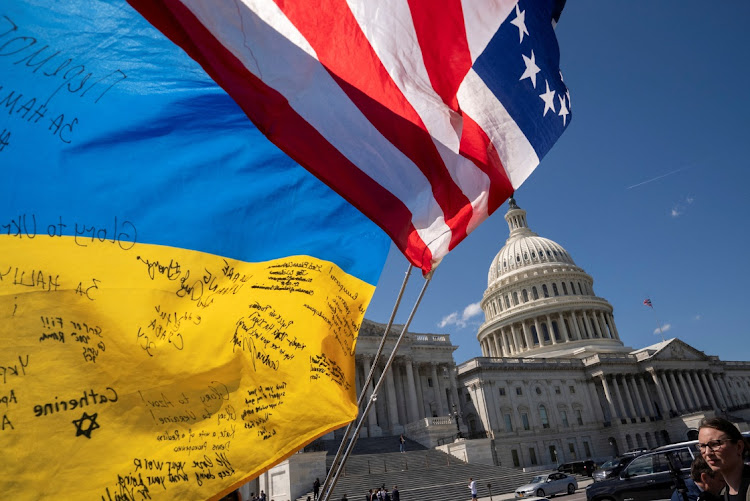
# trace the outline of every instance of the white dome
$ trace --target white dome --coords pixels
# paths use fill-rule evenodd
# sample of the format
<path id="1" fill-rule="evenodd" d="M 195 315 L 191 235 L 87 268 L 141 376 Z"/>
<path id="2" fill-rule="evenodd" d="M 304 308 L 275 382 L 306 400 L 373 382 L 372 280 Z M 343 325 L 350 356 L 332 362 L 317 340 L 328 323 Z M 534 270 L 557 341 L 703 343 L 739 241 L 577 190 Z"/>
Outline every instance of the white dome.
<path id="1" fill-rule="evenodd" d="M 488 276 L 488 286 L 504 275 L 519 268 L 539 264 L 551 264 L 558 263 L 575 266 L 574 261 L 563 247 L 557 243 L 546 238 L 534 235 L 511 237 L 493 259 Z"/>
<path id="2" fill-rule="evenodd" d="M 480 305 L 485 314 L 485 322 L 480 326 L 477 336 L 485 356 L 555 357 L 576 354 L 583 356 L 591 352 L 621 352 L 625 349 L 615 327 L 612 306 L 604 299 L 596 296 L 593 289 L 593 278 L 576 265 L 569 253 L 560 245 L 531 231 L 526 221 L 526 212 L 517 206 L 511 197 L 505 218 L 509 226 L 510 236 L 491 263 L 488 275 L 488 285 Z"/>

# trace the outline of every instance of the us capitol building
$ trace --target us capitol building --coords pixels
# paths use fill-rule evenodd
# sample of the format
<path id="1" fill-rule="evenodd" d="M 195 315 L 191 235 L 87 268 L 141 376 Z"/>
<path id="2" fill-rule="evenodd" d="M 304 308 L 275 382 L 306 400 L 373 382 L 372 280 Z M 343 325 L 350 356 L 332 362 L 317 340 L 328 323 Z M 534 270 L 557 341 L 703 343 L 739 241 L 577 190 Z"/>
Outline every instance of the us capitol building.
<path id="1" fill-rule="evenodd" d="M 636 350 L 624 344 L 616 325 L 612 305 L 594 293 L 593 278 L 577 265 L 564 247 L 531 231 L 525 213 L 511 198 L 507 214 L 510 236 L 490 264 L 487 288 L 480 303 L 486 317 L 477 334 L 483 356 L 455 365 L 452 354 L 455 349 L 448 335 L 407 333 L 361 436 L 405 435 L 430 447 L 450 447 L 459 434 L 465 443 L 481 440 L 484 461 L 524 468 L 541 467 L 578 459 L 601 459 L 634 449 L 647 448 L 697 437 L 697 425 L 704 416 L 722 415 L 748 430 L 750 418 L 750 362 L 722 361 L 675 338 Z M 357 388 L 359 393 L 368 369 L 374 364 L 379 379 L 385 359 L 373 360 L 385 326 L 365 320 L 356 346 Z M 390 353 L 401 326 L 393 326 L 384 354 Z"/>

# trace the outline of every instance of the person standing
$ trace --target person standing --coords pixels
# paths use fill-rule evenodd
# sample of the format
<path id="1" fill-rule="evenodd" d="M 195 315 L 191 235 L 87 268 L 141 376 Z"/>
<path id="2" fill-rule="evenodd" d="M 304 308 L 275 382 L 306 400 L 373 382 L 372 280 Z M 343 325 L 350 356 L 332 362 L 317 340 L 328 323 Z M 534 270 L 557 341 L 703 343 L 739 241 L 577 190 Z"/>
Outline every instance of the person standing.
<path id="1" fill-rule="evenodd" d="M 403 453 L 405 452 L 405 438 L 402 433 L 399 438 L 399 444 L 400 452 Z"/>
<path id="2" fill-rule="evenodd" d="M 316 501 L 318 498 L 320 486 L 319 478 L 316 478 L 313 484 L 313 497 L 314 501 Z"/>
<path id="3" fill-rule="evenodd" d="M 391 493 L 391 501 L 400 501 L 400 495 L 398 490 L 397 485 L 394 485 L 392 490 Z"/>
<path id="4" fill-rule="evenodd" d="M 476 501 L 477 497 L 477 493 L 478 495 L 476 481 L 472 480 L 474 479 L 472 478 L 469 479 L 469 484 L 468 486 L 471 492 L 471 499 Z"/>
<path id="5" fill-rule="evenodd" d="M 725 499 L 732 501 L 744 501 L 748 499 L 750 487 L 750 466 L 744 465 L 744 459 L 748 453 L 748 448 L 743 436 L 734 424 L 722 417 L 703 418 L 699 426 L 698 447 L 703 457 L 714 472 L 719 472 L 723 477 L 727 485 L 725 491 Z"/>
<path id="6" fill-rule="evenodd" d="M 721 474 L 712 470 L 701 455 L 696 457 L 691 466 L 690 475 L 685 481 L 686 493 L 688 501 L 721 501 L 720 493 L 726 485 Z M 675 489 L 670 501 L 685 501 L 683 493 Z"/>

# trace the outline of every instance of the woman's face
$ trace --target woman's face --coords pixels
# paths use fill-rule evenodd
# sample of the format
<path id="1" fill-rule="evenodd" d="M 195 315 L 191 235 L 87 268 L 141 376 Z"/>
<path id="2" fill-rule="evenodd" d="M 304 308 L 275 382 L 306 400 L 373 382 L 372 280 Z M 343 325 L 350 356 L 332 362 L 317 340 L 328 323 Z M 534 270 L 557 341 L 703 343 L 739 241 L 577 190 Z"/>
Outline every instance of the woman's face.
<path id="1" fill-rule="evenodd" d="M 724 472 L 732 470 L 737 467 L 742 465 L 742 453 L 743 444 L 740 442 L 733 442 L 727 434 L 719 430 L 712 428 L 700 428 L 698 437 L 699 445 L 709 445 L 709 447 L 701 447 L 700 452 L 712 470 Z"/>

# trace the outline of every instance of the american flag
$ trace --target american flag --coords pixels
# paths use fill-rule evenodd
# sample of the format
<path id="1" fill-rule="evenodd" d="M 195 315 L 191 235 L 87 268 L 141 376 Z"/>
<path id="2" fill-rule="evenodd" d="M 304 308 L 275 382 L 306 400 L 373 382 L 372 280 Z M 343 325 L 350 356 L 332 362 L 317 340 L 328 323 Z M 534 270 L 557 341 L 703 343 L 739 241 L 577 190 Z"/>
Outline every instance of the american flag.
<path id="1" fill-rule="evenodd" d="M 193 57 L 233 97 L 251 119 L 276 145 L 338 192 L 385 230 L 411 263 L 428 273 L 444 256 L 505 201 L 533 171 L 570 122 L 570 96 L 559 69 L 559 51 L 553 28 L 565 3 L 561 0 L 441 0 L 326 0 L 304 1 L 264 0 L 174 0 L 170 1 L 128 0 L 140 13 Z"/>
<path id="2" fill-rule="evenodd" d="M 648 298 L 646 298 L 643 302 L 643 304 L 649 307 L 653 308 L 653 306 L 651 300 Z"/>

